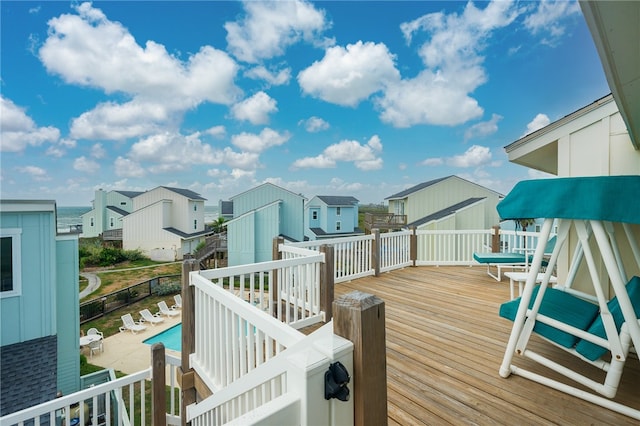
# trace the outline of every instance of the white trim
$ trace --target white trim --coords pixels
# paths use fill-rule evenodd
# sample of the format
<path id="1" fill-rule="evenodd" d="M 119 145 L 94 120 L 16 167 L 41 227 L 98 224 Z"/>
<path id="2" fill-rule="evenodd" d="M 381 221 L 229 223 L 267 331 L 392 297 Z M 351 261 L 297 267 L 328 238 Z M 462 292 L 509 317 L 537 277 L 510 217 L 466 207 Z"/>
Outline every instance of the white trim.
<path id="1" fill-rule="evenodd" d="M 4 228 L 0 230 L 0 237 L 4 238 L 7 237 L 11 238 L 12 242 L 12 273 L 13 287 L 11 291 L 6 291 L 0 292 L 0 298 L 4 298 L 21 296 L 22 283 L 21 280 L 21 234 L 22 230 L 18 228 Z"/>

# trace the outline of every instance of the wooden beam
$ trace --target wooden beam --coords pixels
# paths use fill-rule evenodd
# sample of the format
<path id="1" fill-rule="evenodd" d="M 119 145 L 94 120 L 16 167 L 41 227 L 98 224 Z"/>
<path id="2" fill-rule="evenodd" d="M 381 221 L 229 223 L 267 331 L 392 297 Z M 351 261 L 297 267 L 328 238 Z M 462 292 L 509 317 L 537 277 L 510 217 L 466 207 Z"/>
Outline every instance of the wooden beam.
<path id="1" fill-rule="evenodd" d="M 155 426 L 166 426 L 166 375 L 165 348 L 162 342 L 152 344 L 151 350 L 152 364 L 152 383 L 151 392 L 152 424 Z"/>
<path id="2" fill-rule="evenodd" d="M 189 358 L 190 354 L 195 352 L 195 315 L 194 290 L 189 281 L 189 274 L 193 271 L 199 270 L 199 263 L 194 259 L 188 259 L 183 262 L 182 267 L 182 321 L 181 352 L 181 371 L 185 373 L 190 371 L 190 367 Z M 186 425 L 186 407 L 196 402 L 196 392 L 194 387 L 181 388 L 182 394 L 182 417 L 181 421 L 182 425 Z"/>
<path id="3" fill-rule="evenodd" d="M 320 272 L 320 310 L 325 312 L 325 322 L 329 322 L 332 318 L 333 315 L 332 310 L 332 306 L 334 298 L 334 250 L 333 246 L 327 245 L 321 245 L 319 251 L 325 255 L 325 262 L 322 266 Z"/>

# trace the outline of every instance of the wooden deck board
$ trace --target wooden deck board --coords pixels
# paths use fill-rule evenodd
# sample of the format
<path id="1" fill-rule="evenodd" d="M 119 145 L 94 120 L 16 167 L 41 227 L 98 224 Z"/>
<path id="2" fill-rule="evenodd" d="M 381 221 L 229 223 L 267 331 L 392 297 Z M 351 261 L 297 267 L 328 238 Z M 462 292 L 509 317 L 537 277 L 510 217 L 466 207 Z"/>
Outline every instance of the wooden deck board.
<path id="1" fill-rule="evenodd" d="M 379 296 L 385 302 L 387 353 L 388 421 L 390 425 L 427 424 L 590 424 L 635 425 L 637 421 L 518 376 L 502 379 L 498 373 L 511 327 L 511 322 L 498 317 L 499 305 L 510 298 L 508 280 L 498 282 L 487 276 L 485 267 L 422 267 L 410 268 L 338 284 L 335 288 L 335 298 L 355 290 Z M 631 358 L 627 363 L 616 401 L 640 408 L 640 361 Z M 576 363 L 574 358 L 538 339 L 532 345 L 542 353 L 551 353 L 567 362 Z M 518 356 L 515 363 L 532 371 L 543 372 L 542 367 Z"/>

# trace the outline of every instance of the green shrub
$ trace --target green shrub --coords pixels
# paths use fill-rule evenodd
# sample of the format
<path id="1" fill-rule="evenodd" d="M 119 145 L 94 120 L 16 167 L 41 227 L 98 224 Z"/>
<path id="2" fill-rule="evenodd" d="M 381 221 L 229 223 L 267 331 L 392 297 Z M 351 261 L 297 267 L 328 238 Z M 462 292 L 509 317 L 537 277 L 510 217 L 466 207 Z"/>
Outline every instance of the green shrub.
<path id="1" fill-rule="evenodd" d="M 180 282 L 172 282 L 170 283 L 166 283 L 158 286 L 156 292 L 157 295 L 160 296 L 170 295 L 179 293 L 181 290 L 181 286 Z"/>

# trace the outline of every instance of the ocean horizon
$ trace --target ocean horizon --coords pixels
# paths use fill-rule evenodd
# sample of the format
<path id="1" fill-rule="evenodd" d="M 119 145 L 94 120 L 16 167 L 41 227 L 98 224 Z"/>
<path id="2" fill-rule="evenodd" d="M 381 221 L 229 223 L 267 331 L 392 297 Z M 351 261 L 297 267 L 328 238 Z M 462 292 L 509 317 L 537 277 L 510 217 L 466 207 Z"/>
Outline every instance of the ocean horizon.
<path id="1" fill-rule="evenodd" d="M 65 233 L 70 232 L 71 227 L 77 225 L 82 225 L 82 215 L 90 211 L 92 207 L 72 206 L 57 206 L 57 233 Z M 218 206 L 205 206 L 205 223 L 210 223 L 215 221 L 218 217 Z"/>

